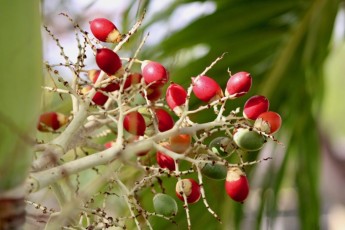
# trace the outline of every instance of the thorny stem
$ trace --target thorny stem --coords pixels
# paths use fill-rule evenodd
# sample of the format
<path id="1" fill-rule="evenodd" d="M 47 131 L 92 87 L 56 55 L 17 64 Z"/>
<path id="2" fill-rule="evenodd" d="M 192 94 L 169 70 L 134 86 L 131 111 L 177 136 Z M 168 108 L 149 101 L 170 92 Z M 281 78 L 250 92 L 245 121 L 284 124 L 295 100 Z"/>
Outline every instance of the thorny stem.
<path id="1" fill-rule="evenodd" d="M 202 199 L 204 204 L 206 208 L 211 214 L 212 215 L 221 223 L 221 219 L 220 218 L 210 207 L 206 199 L 206 197 L 203 183 L 201 171 L 198 165 L 196 165 L 198 178 L 199 183 L 201 192 Z"/>
<path id="2" fill-rule="evenodd" d="M 184 204 L 183 207 L 185 210 L 186 214 L 187 224 L 188 230 L 192 229 L 191 228 L 191 223 L 189 209 L 188 205 L 187 198 L 186 194 L 183 192 L 182 193 Z M 182 181 L 181 177 L 178 177 L 178 183 L 180 187 L 180 191 L 185 191 L 184 190 L 183 187 L 183 183 L 180 182 Z M 180 164 L 176 163 L 176 171 L 179 172 L 179 165 Z"/>
<path id="3" fill-rule="evenodd" d="M 30 193 L 36 191 L 52 183 L 65 176 L 77 173 L 86 169 L 106 164 L 116 159 L 121 155 L 121 159 L 128 160 L 143 149 L 150 149 L 154 145 L 159 150 L 167 153 L 175 159 L 184 159 L 189 161 L 192 163 L 197 163 L 197 160 L 170 151 L 154 143 L 158 142 L 178 133 L 180 131 L 181 133 L 192 134 L 198 131 L 211 127 L 221 126 L 223 124 L 219 122 L 210 122 L 191 127 L 185 127 L 178 129 L 176 127 L 170 130 L 141 141 L 126 145 L 126 149 L 122 150 L 122 143 L 119 137 L 113 147 L 97 153 L 74 160 L 53 168 L 42 171 L 31 173 L 30 177 L 27 182 L 27 189 Z"/>
<path id="4" fill-rule="evenodd" d="M 140 223 L 138 221 L 135 214 L 134 213 L 128 197 L 129 193 L 128 189 L 127 189 L 126 185 L 123 184 L 121 180 L 116 177 L 114 179 L 116 182 L 124 192 L 126 194 L 124 195 L 123 196 L 125 200 L 131 215 L 134 220 L 137 227 L 137 229 L 141 229 Z"/>
<path id="5" fill-rule="evenodd" d="M 190 97 L 193 87 L 193 82 L 191 82 L 191 83 L 187 90 L 187 97 L 185 102 L 183 111 L 181 117 L 180 115 L 180 119 L 175 123 L 178 123 L 178 127 L 179 126 L 188 114 L 189 108 L 189 101 Z M 196 77 L 194 81 L 196 81 L 200 76 L 204 75 L 218 62 L 222 59 L 225 54 L 224 52 L 220 57 L 216 58 L 209 66 L 205 68 L 205 70 Z"/>

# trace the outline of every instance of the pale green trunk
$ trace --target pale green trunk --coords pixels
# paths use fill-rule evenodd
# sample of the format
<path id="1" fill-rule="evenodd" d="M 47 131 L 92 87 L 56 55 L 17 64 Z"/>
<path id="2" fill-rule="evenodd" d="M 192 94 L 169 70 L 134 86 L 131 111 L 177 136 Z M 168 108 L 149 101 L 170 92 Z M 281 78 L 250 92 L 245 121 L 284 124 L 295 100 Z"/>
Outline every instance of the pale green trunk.
<path id="1" fill-rule="evenodd" d="M 27 176 L 32 157 L 31 145 L 33 145 L 35 128 L 39 109 L 42 77 L 42 59 L 40 25 L 40 14 L 39 1 L 35 0 L 21 1 L 23 0 L 3 0 L 0 5 L 0 26 L 1 30 L 0 43 L 0 158 L 0 229 L 20 229 L 25 217 L 24 206 L 24 198 L 23 183 Z"/>

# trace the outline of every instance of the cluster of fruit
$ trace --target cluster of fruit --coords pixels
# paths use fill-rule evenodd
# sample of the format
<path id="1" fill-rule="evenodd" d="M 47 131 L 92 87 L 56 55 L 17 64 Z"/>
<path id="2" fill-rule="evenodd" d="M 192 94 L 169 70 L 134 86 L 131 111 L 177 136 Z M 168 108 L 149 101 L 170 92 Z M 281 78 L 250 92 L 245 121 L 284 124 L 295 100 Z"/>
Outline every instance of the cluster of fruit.
<path id="1" fill-rule="evenodd" d="M 183 133 L 179 131 L 184 127 L 198 126 L 188 119 L 188 102 L 191 92 L 202 102 L 215 107 L 224 106 L 226 101 L 235 99 L 244 95 L 250 90 L 252 83 L 252 76 L 246 72 L 231 73 L 224 92 L 214 79 L 204 74 L 191 78 L 190 88 L 186 89 L 181 85 L 169 81 L 169 73 L 163 65 L 154 61 L 133 59 L 128 59 L 128 63 L 135 62 L 141 64 L 141 72 L 131 72 L 128 68 L 124 68 L 122 61 L 118 54 L 109 48 L 103 47 L 95 50 L 95 61 L 100 69 L 87 71 L 90 83 L 80 89 L 79 94 L 84 101 L 90 98 L 89 102 L 104 112 L 113 108 L 115 104 L 123 107 L 121 112 L 123 116 L 121 120 L 123 129 L 126 130 L 124 136 L 127 142 L 133 142 L 143 140 L 170 130 L 176 129 L 173 134 L 158 143 L 164 150 L 155 150 L 155 155 L 158 166 L 171 172 L 178 171 L 178 163 L 176 154 L 186 157 L 191 156 L 194 160 L 193 166 L 200 170 L 201 174 L 212 179 L 225 179 L 225 189 L 230 198 L 238 202 L 242 202 L 248 197 L 249 191 L 248 181 L 241 164 L 231 167 L 226 159 L 235 151 L 256 151 L 261 149 L 271 135 L 278 131 L 281 125 L 281 118 L 279 114 L 269 110 L 269 102 L 267 98 L 261 95 L 252 96 L 245 103 L 243 109 L 243 116 L 237 116 L 234 112 L 230 117 L 223 116 L 218 122 L 222 122 L 226 135 L 214 138 L 207 146 L 200 143 L 197 131 Z M 98 18 L 90 22 L 90 29 L 95 38 L 102 42 L 119 43 L 124 37 L 112 22 L 104 18 Z M 179 179 L 176 184 L 176 196 L 184 202 L 191 204 L 197 202 L 202 196 L 202 187 L 199 182 L 191 178 Z M 50 112 L 41 114 L 38 125 L 38 131 L 56 131 L 70 122 L 67 116 L 57 112 Z M 166 216 L 176 215 L 177 206 L 173 198 L 166 194 L 158 193 L 153 200 L 156 213 Z M 169 111 L 163 106 L 157 106 L 156 101 L 161 102 L 164 87 L 166 87 L 164 98 Z M 137 157 L 142 157 L 148 154 L 150 149 L 137 152 Z M 120 120 L 119 110 L 111 114 L 115 119 Z M 111 148 L 117 141 L 105 143 L 105 148 Z M 124 98 L 125 104 L 118 104 L 118 95 Z M 135 101 L 138 94 L 142 98 L 141 104 Z M 175 124 L 174 117 L 179 119 Z M 176 114 L 171 116 L 170 111 Z"/>

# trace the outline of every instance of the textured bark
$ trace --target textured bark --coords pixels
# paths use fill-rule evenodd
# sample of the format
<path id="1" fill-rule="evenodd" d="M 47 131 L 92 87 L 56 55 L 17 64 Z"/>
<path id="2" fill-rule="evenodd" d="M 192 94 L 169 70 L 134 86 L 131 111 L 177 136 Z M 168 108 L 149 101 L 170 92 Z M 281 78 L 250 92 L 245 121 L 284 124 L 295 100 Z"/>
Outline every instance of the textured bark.
<path id="1" fill-rule="evenodd" d="M 23 197 L 15 199 L 16 198 L 6 198 L 0 199 L 0 229 L 2 230 L 17 229 L 21 229 L 21 228 L 25 221 L 25 208 L 24 199 Z"/>

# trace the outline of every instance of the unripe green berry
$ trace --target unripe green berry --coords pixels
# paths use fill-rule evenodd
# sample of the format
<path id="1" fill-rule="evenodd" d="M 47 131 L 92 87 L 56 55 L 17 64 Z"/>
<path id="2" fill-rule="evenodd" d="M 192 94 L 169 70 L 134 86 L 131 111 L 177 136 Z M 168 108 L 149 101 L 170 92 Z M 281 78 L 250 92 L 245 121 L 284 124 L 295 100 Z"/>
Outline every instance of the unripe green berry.
<path id="1" fill-rule="evenodd" d="M 211 141 L 209 145 L 209 149 L 215 154 L 221 157 L 225 158 L 231 155 L 231 154 L 234 150 L 236 147 L 234 143 L 232 142 L 230 138 L 226 137 L 216 137 Z"/>
<path id="2" fill-rule="evenodd" d="M 221 180 L 225 179 L 227 174 L 227 170 L 226 166 L 217 164 L 207 163 L 201 162 L 200 161 L 199 166 L 201 169 L 202 174 L 211 179 L 220 180 Z M 199 160 L 212 160 L 216 158 L 205 154 L 203 154 L 198 157 Z"/>
<path id="3" fill-rule="evenodd" d="M 241 148 L 248 151 L 256 151 L 262 148 L 265 142 L 265 137 L 261 135 L 257 132 L 246 128 L 240 128 L 236 130 L 233 136 L 234 142 Z"/>
<path id="4" fill-rule="evenodd" d="M 157 193 L 154 197 L 153 200 L 153 204 L 155 212 L 159 214 L 163 215 L 167 217 L 174 216 L 176 215 L 178 211 L 178 207 L 176 201 L 170 196 L 166 194 L 161 193 Z"/>

